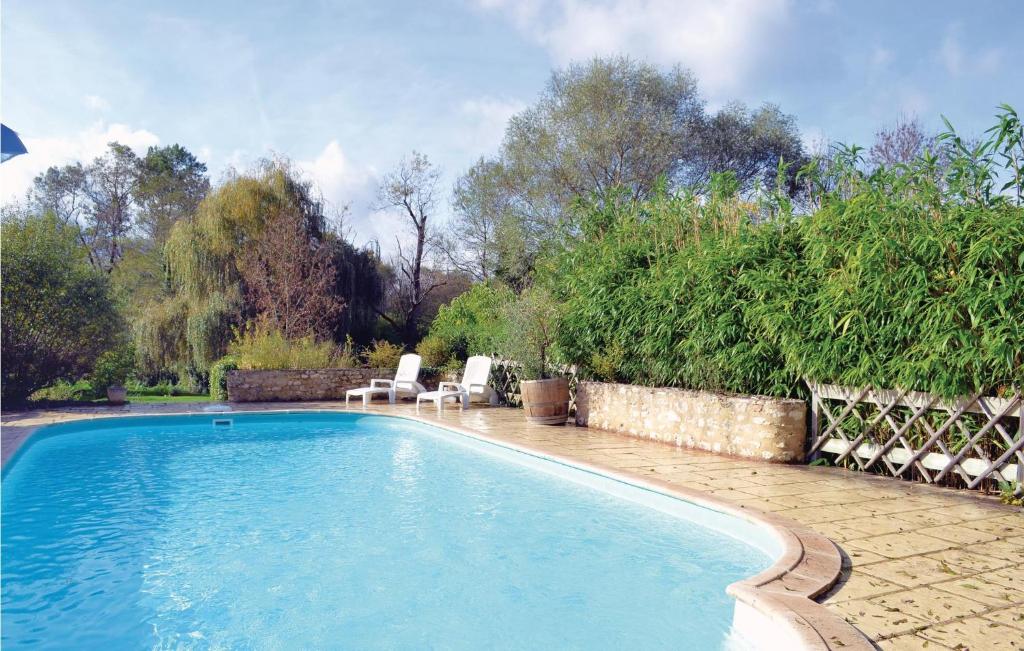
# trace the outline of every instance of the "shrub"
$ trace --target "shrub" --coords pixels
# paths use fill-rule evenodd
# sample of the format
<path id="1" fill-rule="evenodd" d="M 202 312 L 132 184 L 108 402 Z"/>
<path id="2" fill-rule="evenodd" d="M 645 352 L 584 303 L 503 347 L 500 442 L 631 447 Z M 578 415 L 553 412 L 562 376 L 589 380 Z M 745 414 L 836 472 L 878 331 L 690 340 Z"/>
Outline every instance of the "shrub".
<path id="1" fill-rule="evenodd" d="M 3 242 L 3 273 L 0 277 L 0 299 L 3 313 L 1 354 L 3 399 L 17 401 L 27 398 L 33 391 L 52 384 L 55 380 L 81 377 L 90 372 L 99 354 L 113 346 L 123 325 L 111 297 L 108 276 L 90 266 L 84 247 L 78 242 L 78 231 L 75 226 L 60 223 L 52 214 L 42 215 L 10 215 L 4 217 L 0 238 Z"/>
<path id="2" fill-rule="evenodd" d="M 227 371 L 239 369 L 238 358 L 229 355 L 222 358 L 211 365 L 210 372 L 210 396 L 213 400 L 220 401 L 224 401 L 228 399 L 226 383 Z"/>
<path id="3" fill-rule="evenodd" d="M 558 333 L 559 346 L 568 359 L 601 377 L 637 383 L 714 390 L 785 395 L 795 392 L 799 377 L 782 363 L 782 350 L 754 329 L 744 310 L 752 309 L 753 290 L 738 280 L 748 270 L 772 269 L 792 252 L 789 230 L 776 224 L 755 227 L 743 214 L 746 205 L 724 185 L 719 186 L 721 193 L 702 203 L 690 196 L 657 195 L 646 203 L 599 207 L 586 216 L 584 241 L 564 255 L 556 282 L 565 306 Z"/>
<path id="4" fill-rule="evenodd" d="M 464 359 L 469 355 L 494 353 L 505 334 L 506 324 L 503 311 L 506 305 L 513 301 L 515 296 L 511 289 L 499 284 L 479 284 L 454 299 L 447 305 L 441 307 L 430 328 L 429 334 L 441 339 L 458 358 Z"/>
<path id="5" fill-rule="evenodd" d="M 78 402 L 91 400 L 95 394 L 92 386 L 88 380 L 80 380 L 74 383 L 70 383 L 62 380 L 49 387 L 38 390 L 31 395 L 31 399 L 35 401 L 74 401 Z"/>
<path id="6" fill-rule="evenodd" d="M 290 340 L 286 339 L 279 331 L 256 328 L 238 334 L 229 347 L 229 354 L 236 358 L 239 369 L 254 370 L 285 369 L 317 369 L 333 367 L 334 359 L 334 345 L 330 342 L 320 342 L 311 336 Z"/>
<path id="7" fill-rule="evenodd" d="M 100 354 L 114 345 L 122 325 L 111 297 L 107 275 L 92 268 L 74 226 L 62 224 L 51 214 L 41 216 L 10 216 L 4 218 L 0 239 L 3 243 L 3 272 L 0 278 L 0 301 L 2 305 L 2 342 L 0 346 L 0 365 L 2 369 L 2 396 L 5 401 L 21 401 L 38 389 L 51 385 L 57 380 L 80 377 L 90 372 Z"/>
<path id="8" fill-rule="evenodd" d="M 97 397 L 102 397 L 106 395 L 106 389 L 112 386 L 124 386 L 135 367 L 135 354 L 132 348 L 125 346 L 121 346 L 105 352 L 99 356 L 90 377 L 91 384 Z"/>
<path id="9" fill-rule="evenodd" d="M 400 358 L 404 351 L 402 346 L 390 343 L 385 340 L 375 340 L 372 345 L 364 351 L 363 355 L 368 367 L 372 368 L 393 369 L 397 368 L 399 364 Z"/>
<path id="10" fill-rule="evenodd" d="M 185 393 L 184 388 L 175 385 L 169 381 L 162 381 L 152 385 L 147 385 L 135 379 L 130 379 L 125 385 L 129 395 L 142 396 L 167 396 L 180 395 Z"/>
<path id="11" fill-rule="evenodd" d="M 452 351 L 445 341 L 441 337 L 434 335 L 428 335 L 416 346 L 416 353 L 420 355 L 424 366 L 428 367 L 437 368 L 443 367 L 452 356 Z"/>

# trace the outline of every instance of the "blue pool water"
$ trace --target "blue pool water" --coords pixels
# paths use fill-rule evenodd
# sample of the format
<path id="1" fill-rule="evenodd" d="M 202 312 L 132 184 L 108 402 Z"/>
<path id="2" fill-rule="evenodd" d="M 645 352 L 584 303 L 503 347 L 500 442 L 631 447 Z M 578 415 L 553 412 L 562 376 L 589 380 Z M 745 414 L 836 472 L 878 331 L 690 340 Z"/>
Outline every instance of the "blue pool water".
<path id="1" fill-rule="evenodd" d="M 530 649 L 664 648 L 715 649 L 726 645 L 734 606 L 725 586 L 768 567 L 777 542 L 754 524 L 453 433 L 400 419 L 340 414 L 234 415 L 232 427 L 214 426 L 210 416 L 116 419 L 55 427 L 37 435 L 6 470 L 2 485 L 2 648 L 103 649 L 515 648 Z M 716 530 L 729 530 L 753 542 L 753 546 Z"/>

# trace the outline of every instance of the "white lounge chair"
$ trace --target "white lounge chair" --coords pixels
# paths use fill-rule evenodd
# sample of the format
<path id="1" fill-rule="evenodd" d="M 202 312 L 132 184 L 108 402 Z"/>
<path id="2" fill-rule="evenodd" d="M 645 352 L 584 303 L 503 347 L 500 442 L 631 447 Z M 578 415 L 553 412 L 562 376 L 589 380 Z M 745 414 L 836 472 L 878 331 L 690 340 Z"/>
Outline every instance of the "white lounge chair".
<path id="1" fill-rule="evenodd" d="M 416 354 L 405 354 L 400 359 L 399 365 L 393 380 L 383 379 L 372 379 L 370 386 L 348 390 L 346 394 L 346 406 L 348 406 L 350 397 L 361 397 L 364 407 L 368 405 L 375 394 L 386 394 L 390 404 L 395 404 L 397 395 L 417 395 L 425 391 L 425 387 L 417 381 L 421 363 L 421 357 Z"/>
<path id="2" fill-rule="evenodd" d="M 491 404 L 495 404 L 497 396 L 487 383 L 492 362 L 491 358 L 484 356 L 473 356 L 466 361 L 462 382 L 441 382 L 437 391 L 426 392 L 417 394 L 416 399 L 417 411 L 422 400 L 432 400 L 440 412 L 446 399 L 459 399 L 462 409 L 467 409 L 472 396 L 486 396 Z"/>

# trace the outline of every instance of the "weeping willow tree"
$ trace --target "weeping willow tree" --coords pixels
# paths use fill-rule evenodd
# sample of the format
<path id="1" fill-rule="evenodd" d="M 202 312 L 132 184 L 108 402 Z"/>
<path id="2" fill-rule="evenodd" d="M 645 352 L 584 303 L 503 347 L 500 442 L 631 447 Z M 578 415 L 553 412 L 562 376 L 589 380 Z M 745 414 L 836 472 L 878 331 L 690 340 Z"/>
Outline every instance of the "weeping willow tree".
<path id="1" fill-rule="evenodd" d="M 192 218 L 176 223 L 164 248 L 167 296 L 149 303 L 134 328 L 140 366 L 155 375 L 168 368 L 195 378 L 205 376 L 212 362 L 224 355 L 236 331 L 259 317 L 259 306 L 245 286 L 244 262 L 268 233 L 268 226 L 282 213 L 298 215 L 304 235 L 312 245 L 329 250 L 334 277 L 326 286 L 344 306 L 327 330 L 339 342 L 351 333 L 359 342 L 372 336 L 376 310 L 383 300 L 383 271 L 378 255 L 356 248 L 327 227 L 323 209 L 310 186 L 286 160 L 264 160 L 251 173 L 235 175 L 205 198 Z"/>
<path id="2" fill-rule="evenodd" d="M 196 374 L 206 373 L 210 363 L 224 354 L 234 329 L 253 316 L 251 307 L 247 305 L 240 269 L 243 253 L 264 233 L 269 219 L 285 210 L 300 214 L 308 237 L 322 239 L 325 235 L 325 221 L 320 203 L 313 198 L 309 184 L 302 181 L 286 161 L 262 161 L 252 173 L 233 177 L 204 199 L 193 218 L 178 222 L 169 235 L 164 252 L 169 298 L 150 302 L 134 329 L 143 364 L 149 369 L 174 367 Z"/>

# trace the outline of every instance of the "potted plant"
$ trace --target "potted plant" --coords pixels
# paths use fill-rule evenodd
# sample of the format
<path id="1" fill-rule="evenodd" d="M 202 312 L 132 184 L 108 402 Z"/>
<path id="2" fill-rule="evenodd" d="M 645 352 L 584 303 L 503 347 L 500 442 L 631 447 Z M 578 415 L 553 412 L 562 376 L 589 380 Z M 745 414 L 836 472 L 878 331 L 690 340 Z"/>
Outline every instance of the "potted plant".
<path id="1" fill-rule="evenodd" d="M 519 386 L 526 418 L 529 422 L 562 426 L 567 421 L 570 401 L 568 379 L 553 374 L 552 359 L 560 310 L 558 304 L 547 290 L 535 286 L 527 290 L 506 308 L 507 329 L 500 352 L 506 357 L 521 364 L 522 374 Z"/>
<path id="2" fill-rule="evenodd" d="M 101 395 L 105 392 L 109 403 L 113 405 L 122 405 L 126 402 L 127 391 L 124 385 L 128 377 L 134 369 L 134 352 L 129 348 L 118 348 L 104 352 L 97 360 L 91 379 L 94 391 Z"/>

